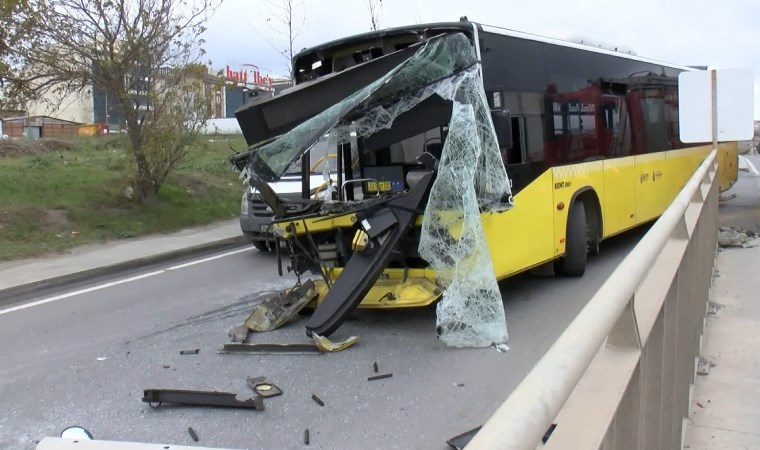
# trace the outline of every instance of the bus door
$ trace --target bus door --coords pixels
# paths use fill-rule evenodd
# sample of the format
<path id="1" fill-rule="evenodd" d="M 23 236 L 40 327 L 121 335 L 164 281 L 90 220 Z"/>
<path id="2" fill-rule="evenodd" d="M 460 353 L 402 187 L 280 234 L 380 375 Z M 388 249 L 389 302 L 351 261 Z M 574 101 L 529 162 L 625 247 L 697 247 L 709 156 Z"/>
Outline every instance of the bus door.
<path id="1" fill-rule="evenodd" d="M 631 120 L 633 131 L 633 141 L 636 155 L 635 160 L 637 181 L 636 186 L 636 223 L 642 223 L 658 216 L 667 206 L 673 197 L 673 190 L 677 188 L 668 175 L 668 164 L 666 152 L 672 149 L 671 133 L 666 118 L 666 92 L 664 86 L 653 86 L 634 88 L 629 90 L 627 97 L 631 113 Z M 691 165 L 691 163 L 678 161 L 678 165 L 684 163 Z"/>
<path id="2" fill-rule="evenodd" d="M 601 100 L 599 133 L 604 157 L 604 191 L 603 236 L 607 236 L 632 227 L 636 225 L 636 174 L 634 159 L 631 155 L 631 123 L 627 103 L 623 95 L 604 95 Z"/>

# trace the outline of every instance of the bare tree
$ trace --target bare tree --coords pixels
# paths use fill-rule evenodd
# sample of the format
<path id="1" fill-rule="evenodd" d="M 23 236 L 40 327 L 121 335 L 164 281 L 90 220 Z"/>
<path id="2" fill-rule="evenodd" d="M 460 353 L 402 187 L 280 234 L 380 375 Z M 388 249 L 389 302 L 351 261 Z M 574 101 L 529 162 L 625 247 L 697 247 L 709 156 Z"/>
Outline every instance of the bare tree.
<path id="1" fill-rule="evenodd" d="M 35 46 L 19 46 L 10 50 L 20 64 L 6 77 L 20 85 L 31 86 L 31 91 L 39 96 L 49 97 L 54 94 L 60 97 L 90 89 L 106 95 L 123 117 L 135 166 L 135 187 L 140 201 L 147 202 L 154 198 L 169 174 L 186 155 L 188 146 L 204 124 L 210 112 L 204 80 L 207 75 L 206 67 L 198 63 L 204 54 L 202 34 L 209 15 L 221 0 L 28 0 L 36 2 Z"/>
<path id="2" fill-rule="evenodd" d="M 366 0 L 367 7 L 370 14 L 371 24 L 371 30 L 376 31 L 380 26 L 380 18 L 382 14 L 382 0 Z"/>
<path id="3" fill-rule="evenodd" d="M 288 72 L 291 80 L 294 80 L 293 66 L 292 62 L 294 53 L 294 44 L 302 29 L 305 21 L 305 16 L 303 10 L 303 0 L 262 0 L 270 13 L 266 20 L 268 27 L 278 36 L 274 39 L 266 39 L 287 61 Z"/>

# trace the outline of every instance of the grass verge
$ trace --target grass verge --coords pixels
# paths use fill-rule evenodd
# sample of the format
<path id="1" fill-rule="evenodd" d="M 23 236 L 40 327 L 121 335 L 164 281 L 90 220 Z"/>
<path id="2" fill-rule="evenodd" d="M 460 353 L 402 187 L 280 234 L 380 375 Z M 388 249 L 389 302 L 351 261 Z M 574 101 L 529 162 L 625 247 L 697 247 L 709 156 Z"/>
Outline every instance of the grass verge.
<path id="1" fill-rule="evenodd" d="M 157 201 L 147 206 L 130 199 L 124 194 L 132 182 L 134 167 L 122 137 L 85 137 L 64 141 L 13 141 L 13 145 L 6 144 L 6 152 L 0 147 L 0 260 L 12 260 L 63 251 L 77 245 L 137 237 L 157 233 L 168 232 L 237 217 L 242 186 L 236 172 L 231 170 L 227 157 L 231 154 L 230 145 L 238 150 L 246 148 L 242 137 L 201 137 L 191 149 L 189 157 L 173 172 L 160 191 Z"/>

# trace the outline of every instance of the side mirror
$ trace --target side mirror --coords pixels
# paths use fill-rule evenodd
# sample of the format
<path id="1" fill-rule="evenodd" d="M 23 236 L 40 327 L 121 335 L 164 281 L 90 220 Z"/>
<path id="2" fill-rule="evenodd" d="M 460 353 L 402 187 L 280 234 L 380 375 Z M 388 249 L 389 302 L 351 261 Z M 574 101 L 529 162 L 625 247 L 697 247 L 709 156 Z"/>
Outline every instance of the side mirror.
<path id="1" fill-rule="evenodd" d="M 511 114 L 505 110 L 492 110 L 491 114 L 497 138 L 498 144 L 500 149 L 511 149 L 513 145 Z"/>

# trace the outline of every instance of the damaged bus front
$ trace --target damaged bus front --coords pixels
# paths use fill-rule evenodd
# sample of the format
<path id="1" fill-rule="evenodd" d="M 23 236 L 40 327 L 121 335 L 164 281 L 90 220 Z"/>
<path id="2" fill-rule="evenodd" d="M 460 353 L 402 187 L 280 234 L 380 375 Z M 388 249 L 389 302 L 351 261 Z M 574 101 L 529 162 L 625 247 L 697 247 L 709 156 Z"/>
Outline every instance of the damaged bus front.
<path id="1" fill-rule="evenodd" d="M 335 42 L 302 52 L 293 59 L 298 84 L 278 97 L 248 105 L 236 113 L 250 150 L 232 160 L 274 212 L 273 230 L 288 250 L 278 254 L 278 265 L 284 263 L 300 278 L 316 273 L 314 311 L 306 326 L 307 334 L 328 335 L 335 331 L 356 307 L 381 308 L 419 307 L 434 303 L 445 291 L 445 300 L 438 305 L 438 335 L 449 345 L 486 346 L 508 340 L 502 302 L 481 223 L 481 214 L 507 212 L 513 201 L 501 151 L 511 139 L 509 113 L 489 107 L 483 87 L 479 58 L 478 25 L 465 22 L 396 29 Z M 337 145 L 325 151 L 337 154 L 338 178 L 328 199 L 311 199 L 305 182 L 299 213 L 290 213 L 267 183 L 278 180 L 292 163 L 303 157 L 326 134 Z"/>
<path id="2" fill-rule="evenodd" d="M 443 342 L 456 346 L 483 346 L 505 342 L 507 333 L 497 280 L 540 266 L 565 276 L 583 276 L 588 255 L 597 254 L 603 240 L 658 218 L 711 150 L 711 145 L 683 143 L 679 136 L 678 73 L 693 69 L 610 50 L 464 21 L 384 30 L 332 42 L 302 52 L 294 58 L 295 86 L 278 97 L 247 105 L 235 113 L 251 150 L 233 159 L 249 184 L 258 190 L 275 214 L 273 229 L 287 245 L 287 266 L 300 277 L 314 273 L 314 288 L 291 292 L 316 292 L 315 310 L 306 326 L 309 334 L 327 335 L 334 331 L 355 307 L 394 308 L 425 306 L 441 298 L 437 306 L 437 332 Z M 302 173 L 302 208 L 290 213 L 267 183 L 278 179 L 289 165 L 300 158 L 325 134 L 335 143 L 336 182 L 324 175 L 332 193 L 317 200 L 309 197 L 308 173 Z M 718 150 L 720 188 L 728 189 L 736 179 L 736 143 L 720 143 Z M 283 295 L 284 311 L 311 300 Z"/>

